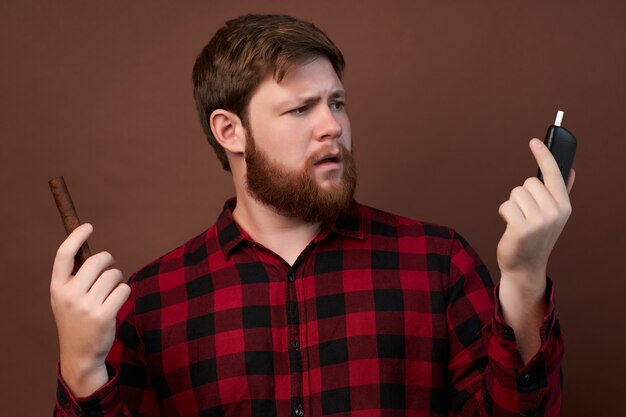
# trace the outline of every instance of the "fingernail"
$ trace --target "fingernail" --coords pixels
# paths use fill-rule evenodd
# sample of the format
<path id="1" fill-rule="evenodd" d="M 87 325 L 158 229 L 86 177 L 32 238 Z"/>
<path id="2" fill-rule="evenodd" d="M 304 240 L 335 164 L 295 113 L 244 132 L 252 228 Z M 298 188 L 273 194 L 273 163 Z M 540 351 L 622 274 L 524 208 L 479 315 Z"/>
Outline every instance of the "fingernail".
<path id="1" fill-rule="evenodd" d="M 531 140 L 531 146 L 538 149 L 539 147 L 540 149 L 541 144 L 540 140 L 535 138 L 536 139 Z"/>
<path id="2" fill-rule="evenodd" d="M 90 223 L 85 223 L 80 226 L 82 230 L 87 231 L 93 230 L 91 229 L 93 228 L 92 225 Z"/>

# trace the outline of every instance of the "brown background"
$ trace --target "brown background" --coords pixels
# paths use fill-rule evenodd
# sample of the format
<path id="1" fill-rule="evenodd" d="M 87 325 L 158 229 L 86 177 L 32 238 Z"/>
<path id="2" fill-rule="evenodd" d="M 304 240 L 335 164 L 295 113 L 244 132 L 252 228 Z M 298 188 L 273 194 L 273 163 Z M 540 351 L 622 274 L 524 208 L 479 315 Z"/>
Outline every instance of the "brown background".
<path id="1" fill-rule="evenodd" d="M 624 222 L 626 54 L 626 8 L 621 1 L 478 2 L 340 1 L 242 3 L 137 1 L 131 2 L 4 2 L 0 5 L 1 61 L 0 71 L 1 203 L 1 370 L 2 416 L 49 415 L 53 404 L 57 345 L 48 292 L 51 262 L 64 233 L 47 186 L 47 179 L 64 174 L 82 218 L 96 225 L 91 248 L 111 251 L 126 275 L 213 224 L 225 199 L 233 193 L 229 175 L 221 171 L 197 121 L 192 98 L 191 69 L 197 54 L 223 21 L 248 12 L 289 13 L 316 23 L 334 39 L 347 58 L 346 84 L 360 175 L 357 200 L 397 213 L 454 227 L 479 251 L 495 279 L 499 278 L 494 250 L 505 227 L 496 210 L 514 188 L 537 171 L 527 143 L 532 136 L 543 137 L 558 108 L 566 111 L 564 125 L 578 136 L 579 146 L 575 164 L 577 179 L 571 197 L 574 211 L 551 257 L 548 272 L 557 284 L 557 303 L 566 341 L 564 416 L 617 416 L 626 412 L 621 386 L 626 368 L 624 361 Z"/>

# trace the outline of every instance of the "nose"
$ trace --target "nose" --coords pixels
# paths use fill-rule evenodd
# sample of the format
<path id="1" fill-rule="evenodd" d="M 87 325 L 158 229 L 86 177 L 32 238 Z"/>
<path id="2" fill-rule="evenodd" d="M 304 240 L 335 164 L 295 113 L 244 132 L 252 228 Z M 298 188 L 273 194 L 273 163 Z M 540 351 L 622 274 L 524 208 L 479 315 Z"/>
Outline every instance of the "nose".
<path id="1" fill-rule="evenodd" d="M 318 140 L 337 139 L 341 137 L 343 130 L 342 125 L 338 119 L 338 115 L 334 113 L 332 109 L 327 106 L 320 106 L 321 110 L 318 115 L 316 137 Z"/>

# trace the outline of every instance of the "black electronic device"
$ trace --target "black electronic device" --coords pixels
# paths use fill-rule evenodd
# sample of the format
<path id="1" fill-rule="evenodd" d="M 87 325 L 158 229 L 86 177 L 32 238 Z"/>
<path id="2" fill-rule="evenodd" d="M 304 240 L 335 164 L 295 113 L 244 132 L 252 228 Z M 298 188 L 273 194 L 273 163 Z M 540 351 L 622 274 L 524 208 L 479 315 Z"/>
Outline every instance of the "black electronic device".
<path id="1" fill-rule="evenodd" d="M 564 180 L 567 185 L 567 181 L 571 167 L 572 167 L 577 145 L 577 141 L 573 134 L 561 126 L 564 112 L 559 110 L 557 113 L 556 119 L 553 125 L 549 126 L 544 142 L 546 146 L 552 153 L 558 165 Z M 540 168 L 536 176 L 543 182 L 543 177 Z"/>

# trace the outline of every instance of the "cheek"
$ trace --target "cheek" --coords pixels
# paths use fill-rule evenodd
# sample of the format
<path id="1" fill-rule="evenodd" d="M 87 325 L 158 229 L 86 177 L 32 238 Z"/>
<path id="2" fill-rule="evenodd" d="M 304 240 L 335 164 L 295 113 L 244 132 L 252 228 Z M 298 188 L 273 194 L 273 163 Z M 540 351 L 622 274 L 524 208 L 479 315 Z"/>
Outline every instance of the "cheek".
<path id="1" fill-rule="evenodd" d="M 349 120 L 346 115 L 346 118 L 345 123 L 342 123 L 342 135 L 340 139 L 339 138 L 339 142 L 349 150 L 351 150 L 351 126 Z"/>
<path id="2" fill-rule="evenodd" d="M 293 169 L 301 168 L 304 160 L 307 156 L 311 145 L 311 141 L 306 129 L 301 126 L 295 126 L 292 128 L 288 126 L 281 130 L 274 143 L 276 154 L 281 156 L 280 161 L 286 165 Z"/>
<path id="3" fill-rule="evenodd" d="M 307 141 L 303 140 L 304 135 L 301 130 L 295 129 L 288 125 L 282 126 L 267 126 L 255 128 L 254 134 L 256 146 L 260 149 L 271 159 L 290 169 L 297 169 L 301 167 L 302 161 L 306 154 L 308 145 Z"/>

